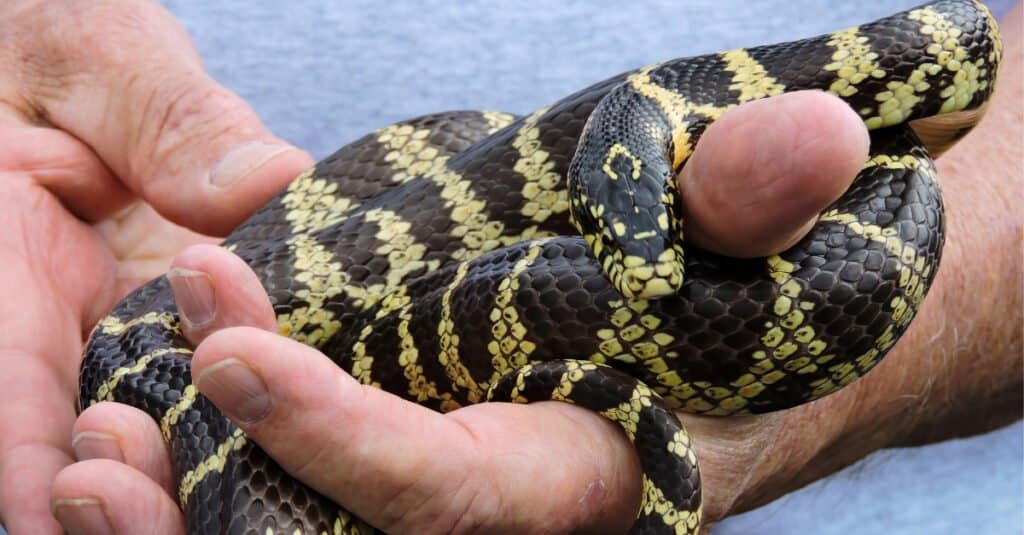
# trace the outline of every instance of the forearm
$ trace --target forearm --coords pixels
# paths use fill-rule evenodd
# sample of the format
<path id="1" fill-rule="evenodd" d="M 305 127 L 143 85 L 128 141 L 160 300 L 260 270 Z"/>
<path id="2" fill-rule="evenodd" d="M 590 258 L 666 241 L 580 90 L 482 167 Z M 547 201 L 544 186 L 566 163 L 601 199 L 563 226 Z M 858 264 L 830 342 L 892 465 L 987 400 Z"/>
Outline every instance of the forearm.
<path id="1" fill-rule="evenodd" d="M 984 432 L 1022 418 L 1022 271 L 1020 257 L 1022 222 L 1014 210 L 1021 205 L 1022 119 L 1022 8 L 1019 3 L 1002 21 L 1005 49 L 1000 77 L 988 116 L 971 134 L 938 161 L 947 214 L 947 240 L 940 270 L 914 324 L 886 359 L 875 370 L 846 389 L 817 402 L 781 413 L 720 422 L 689 418 L 687 424 L 702 440 L 697 443 L 704 472 L 717 478 L 705 484 L 708 515 L 712 519 L 754 508 L 852 463 L 879 448 L 918 444 Z"/>

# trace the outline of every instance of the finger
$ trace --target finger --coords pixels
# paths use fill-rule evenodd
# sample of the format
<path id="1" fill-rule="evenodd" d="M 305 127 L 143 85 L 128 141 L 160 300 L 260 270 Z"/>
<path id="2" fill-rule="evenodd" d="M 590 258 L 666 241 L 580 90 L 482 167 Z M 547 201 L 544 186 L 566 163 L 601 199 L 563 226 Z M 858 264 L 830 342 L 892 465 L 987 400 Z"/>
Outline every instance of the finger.
<path id="1" fill-rule="evenodd" d="M 183 518 L 178 506 L 158 483 L 152 480 L 145 474 L 127 465 L 108 459 L 96 459 L 73 464 L 61 471 L 54 480 L 50 504 L 54 515 L 71 535 L 86 534 L 134 534 L 142 532 L 157 534 L 179 535 L 184 532 Z"/>
<path id="2" fill-rule="evenodd" d="M 819 212 L 836 199 L 846 190 L 867 159 L 869 140 L 864 123 L 850 107 L 835 96 L 815 91 L 802 91 L 747 103 L 728 112 L 706 130 L 679 178 L 687 216 L 688 237 L 693 243 L 722 254 L 741 257 L 765 256 L 779 252 L 796 243 L 813 226 Z"/>
<path id="3" fill-rule="evenodd" d="M 194 345 L 198 345 L 207 335 L 222 328 L 240 326 L 250 326 L 273 332 L 277 331 L 276 319 L 267 294 L 253 271 L 237 256 L 220 247 L 204 244 L 188 248 L 176 257 L 167 275 L 182 319 L 184 334 Z"/>
<path id="4" fill-rule="evenodd" d="M 72 460 L 70 447 L 82 337 L 81 311 L 96 306 L 110 306 L 102 296 L 105 285 L 94 269 L 68 269 L 67 255 L 87 266 L 104 266 L 102 255 L 93 247 L 95 238 L 86 226 L 67 215 L 44 190 L 27 180 L 4 176 L 5 186 L 0 191 L 0 227 L 7 229 L 0 237 L 0 250 L 5 251 L 0 267 L 0 280 L 12 282 L 5 289 L 5 299 L 0 300 L 0 322 L 3 326 L 0 342 L 0 389 L 5 399 L 0 405 L 0 518 L 12 533 L 59 533 L 60 529 L 49 510 L 49 488 L 55 474 Z"/>
<path id="5" fill-rule="evenodd" d="M 0 435 L 0 521 L 13 534 L 25 533 L 58 534 L 60 530 L 47 506 L 50 483 L 57 472 L 72 461 L 69 449 L 70 438 L 68 433 L 74 416 L 72 401 L 66 385 L 44 366 L 16 366 L 16 362 L 40 358 L 36 355 L 14 352 L 6 352 L 0 349 L 0 370 L 13 371 L 11 375 L 0 378 L 0 388 L 4 390 L 5 403 L 0 404 L 0 422 L 4 431 Z"/>
<path id="6" fill-rule="evenodd" d="M 593 413 L 556 403 L 522 406 L 496 403 L 470 407 L 445 416 L 357 382 L 314 349 L 264 331 L 244 328 L 223 330 L 209 336 L 194 354 L 193 369 L 199 390 L 225 412 L 290 473 L 385 531 L 462 531 L 472 526 L 485 532 L 512 526 L 511 532 L 566 532 L 588 520 L 626 530 L 639 499 L 639 470 L 635 456 L 624 437 Z M 536 501 L 538 491 L 545 491 L 549 499 Z"/>
<path id="7" fill-rule="evenodd" d="M 171 496 L 174 491 L 173 476 L 168 452 L 157 425 L 152 418 L 140 410 L 129 406 L 111 402 L 102 402 L 85 409 L 76 421 L 72 433 L 72 448 L 78 461 L 97 459 L 108 459 L 126 464 L 139 471 L 157 483 Z"/>
<path id="8" fill-rule="evenodd" d="M 206 75 L 185 30 L 158 3 L 121 0 L 108 0 L 100 2 L 55 2 L 39 4 L 35 10 L 25 10 L 13 26 L 20 31 L 13 39 L 23 55 L 34 60 L 18 62 L 26 88 L 21 88 L 22 106 L 85 142 L 129 188 L 174 222 L 208 234 L 223 235 L 311 163 L 308 156 L 269 133 L 246 103 Z"/>
<path id="9" fill-rule="evenodd" d="M 50 483 L 58 472 L 72 461 L 63 449 L 45 443 L 27 443 L 0 453 L 0 524 L 13 534 L 27 533 L 38 534 L 61 534 L 61 529 L 46 506 L 50 488 Z"/>
<path id="10" fill-rule="evenodd" d="M 88 147 L 67 133 L 56 129 L 36 126 L 8 119 L 0 119 L 0 147 L 4 148 L 0 161 L 0 170 L 26 174 L 57 196 L 70 211 L 82 219 L 92 222 L 98 221 L 127 206 L 134 196 L 110 172 L 102 162 Z"/>

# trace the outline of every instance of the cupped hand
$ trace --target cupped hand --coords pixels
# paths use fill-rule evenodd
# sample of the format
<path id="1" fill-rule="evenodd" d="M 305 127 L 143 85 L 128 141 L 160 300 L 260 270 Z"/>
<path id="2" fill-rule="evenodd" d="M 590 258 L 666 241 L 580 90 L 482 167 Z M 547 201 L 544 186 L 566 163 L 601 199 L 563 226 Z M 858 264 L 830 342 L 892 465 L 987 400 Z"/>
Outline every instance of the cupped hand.
<path id="1" fill-rule="evenodd" d="M 0 4 L 0 136 L 0 258 L 0 274 L 5 294 L 0 303 L 0 390 L 5 394 L 0 409 L 0 520 L 13 535 L 62 532 L 50 509 L 51 482 L 58 471 L 73 461 L 72 442 L 78 370 L 84 338 L 100 316 L 132 288 L 166 270 L 173 255 L 186 246 L 227 232 L 309 163 L 308 157 L 270 134 L 243 101 L 212 81 L 205 73 L 186 34 L 170 15 L 154 4 L 134 1 L 97 0 L 92 2 L 10 0 Z"/>
<path id="2" fill-rule="evenodd" d="M 279 336 L 269 302 L 258 281 L 240 259 L 214 246 L 194 246 L 177 257 L 169 275 L 189 339 L 197 345 L 192 368 L 199 390 L 295 476 L 388 533 L 622 533 L 631 525 L 640 497 L 639 463 L 622 433 L 598 415 L 566 404 L 550 402 L 524 406 L 499 403 L 470 406 L 442 415 L 357 382 L 315 350 Z M 797 93 L 745 105 L 727 114 L 708 130 L 679 181 L 688 204 L 690 232 L 701 245 L 727 254 L 762 255 L 789 247 L 810 227 L 819 211 L 842 193 L 866 159 L 868 140 L 858 116 L 839 100 L 820 93 Z M 156 425 L 139 411 L 107 402 L 85 410 L 74 429 L 75 452 L 82 461 L 62 471 L 54 485 L 55 514 L 71 533 L 130 533 L 143 523 L 155 533 L 181 533 L 184 524 L 175 503 L 168 460 Z M 731 490 L 715 488 L 732 476 L 721 472 L 728 465 L 711 461 L 704 466 L 706 510 L 712 521 L 724 514 Z M 755 450 L 733 452 L 731 461 L 741 466 L 757 454 Z"/>

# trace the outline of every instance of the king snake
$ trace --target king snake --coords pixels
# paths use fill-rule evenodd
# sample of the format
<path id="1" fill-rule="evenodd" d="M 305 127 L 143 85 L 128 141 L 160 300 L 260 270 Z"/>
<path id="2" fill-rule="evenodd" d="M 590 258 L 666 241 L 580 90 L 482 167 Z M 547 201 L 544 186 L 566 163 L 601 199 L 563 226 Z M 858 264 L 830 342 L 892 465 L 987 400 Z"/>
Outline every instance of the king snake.
<path id="1" fill-rule="evenodd" d="M 846 386 L 873 368 L 898 340 L 917 311 L 938 268 L 944 235 L 942 202 L 932 159 L 975 125 L 994 86 L 1001 47 L 994 18 L 982 4 L 968 0 L 940 0 L 873 23 L 795 42 L 667 61 L 614 76 L 520 119 L 506 113 L 465 111 L 435 114 L 391 125 L 349 144 L 302 174 L 226 239 L 224 245 L 251 265 L 271 298 L 281 333 L 319 349 L 358 380 L 443 412 L 483 401 L 563 400 L 598 412 L 621 427 L 641 458 L 643 496 L 632 533 L 697 533 L 701 524 L 701 485 L 692 443 L 673 411 L 720 415 L 777 411 L 819 398 Z M 377 530 L 290 476 L 204 398 L 191 382 L 190 355 L 167 280 L 160 276 L 129 295 L 93 329 L 80 375 L 80 409 L 108 399 L 140 407 L 158 422 L 171 453 L 179 499 L 189 533 L 366 534 Z M 870 155 L 849 191 L 821 213 L 813 229 L 795 247 L 767 258 L 733 260 L 684 244 L 680 191 L 675 180 L 708 124 L 737 104 L 805 88 L 827 91 L 845 100 L 871 130 Z"/>

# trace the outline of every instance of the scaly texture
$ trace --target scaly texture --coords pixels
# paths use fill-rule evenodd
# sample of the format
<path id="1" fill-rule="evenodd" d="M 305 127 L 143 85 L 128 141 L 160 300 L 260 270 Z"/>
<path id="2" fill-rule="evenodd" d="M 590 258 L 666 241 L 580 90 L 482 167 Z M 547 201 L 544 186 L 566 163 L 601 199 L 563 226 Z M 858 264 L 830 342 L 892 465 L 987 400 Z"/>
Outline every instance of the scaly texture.
<path id="1" fill-rule="evenodd" d="M 253 267 L 273 301 L 281 332 L 320 349 L 359 380 L 444 412 L 487 400 L 562 400 L 595 410 L 621 426 L 640 454 L 645 490 L 634 533 L 694 533 L 700 527 L 700 479 L 690 441 L 672 410 L 721 415 L 783 409 L 827 395 L 870 371 L 896 342 L 920 307 L 939 262 L 943 237 L 942 204 L 929 149 L 940 152 L 974 125 L 993 87 L 1001 50 L 994 21 L 983 5 L 967 0 L 943 0 L 871 24 L 801 41 L 664 62 L 601 82 L 520 119 L 499 112 L 454 112 L 428 116 L 383 128 L 343 148 L 305 173 L 233 233 L 224 243 Z M 286 474 L 191 385 L 189 354 L 166 279 L 158 278 L 131 294 L 95 328 L 86 351 L 81 376 L 81 407 L 110 399 L 141 407 L 158 421 L 172 453 L 181 504 L 191 533 L 372 533 L 374 529 Z M 810 234 L 788 251 L 765 259 L 734 260 L 684 245 L 680 201 L 674 180 L 708 123 L 742 102 L 803 88 L 829 91 L 845 99 L 873 131 L 870 157 L 849 192 L 823 212 Z"/>

